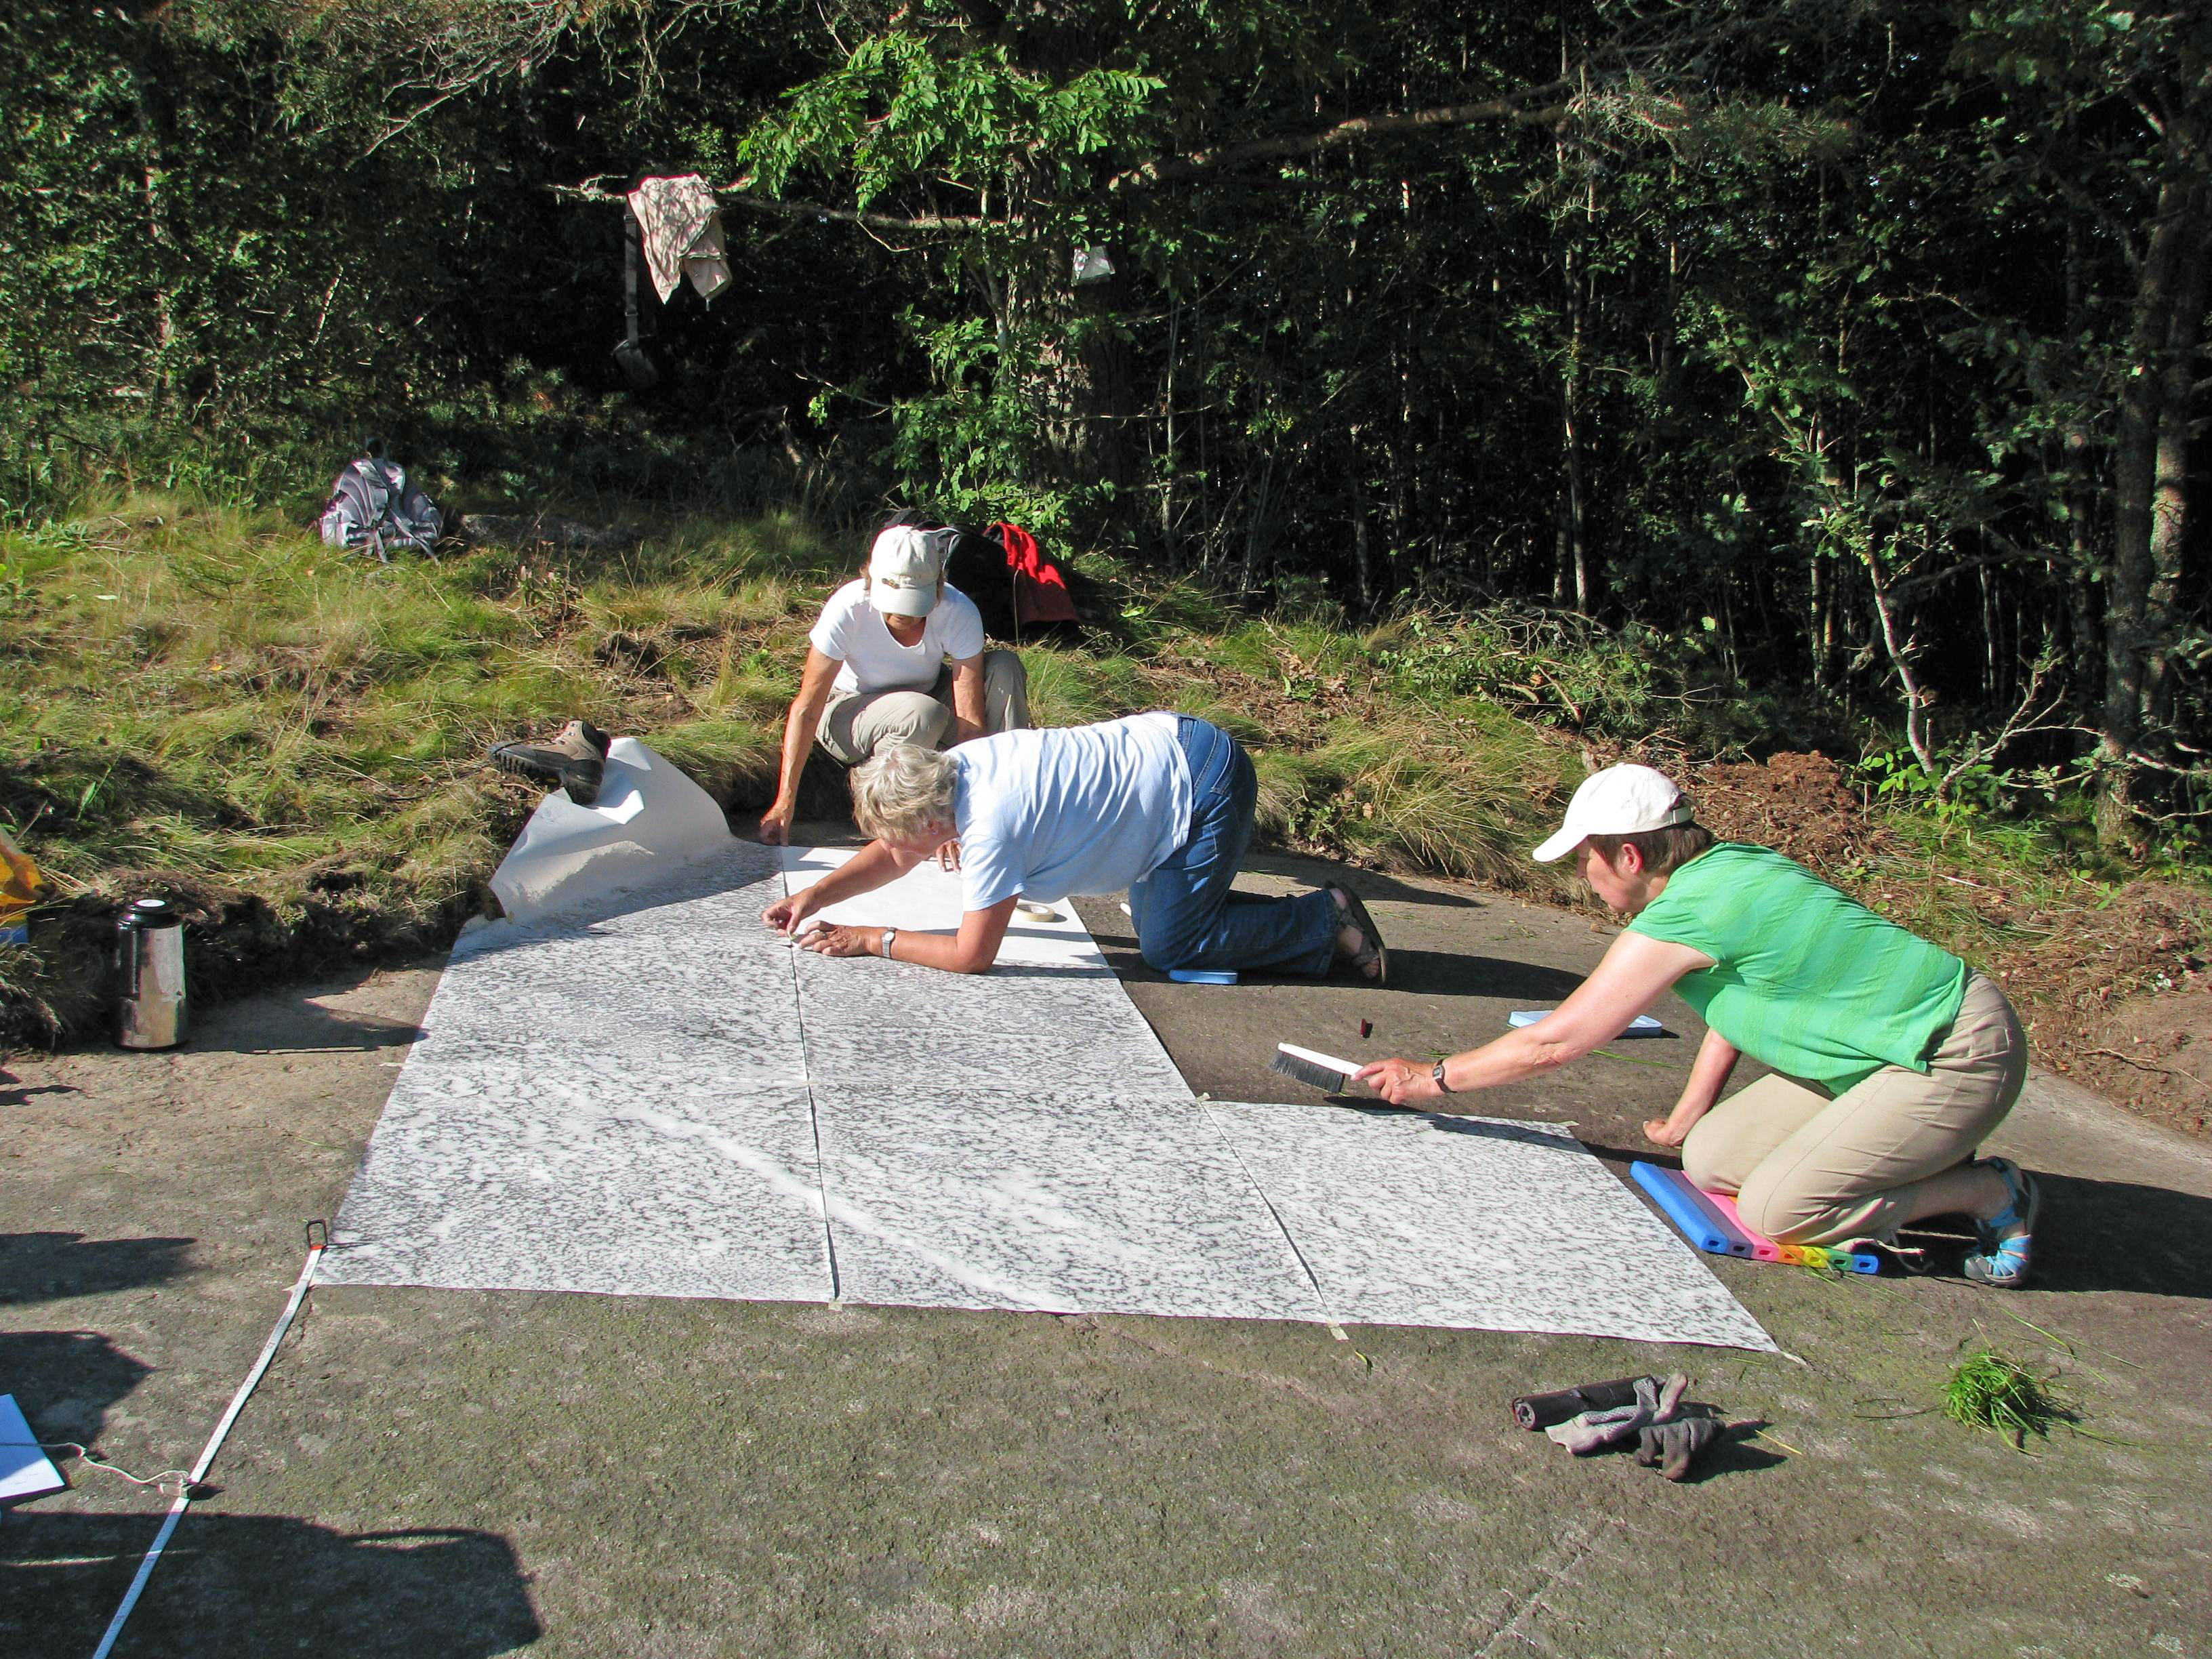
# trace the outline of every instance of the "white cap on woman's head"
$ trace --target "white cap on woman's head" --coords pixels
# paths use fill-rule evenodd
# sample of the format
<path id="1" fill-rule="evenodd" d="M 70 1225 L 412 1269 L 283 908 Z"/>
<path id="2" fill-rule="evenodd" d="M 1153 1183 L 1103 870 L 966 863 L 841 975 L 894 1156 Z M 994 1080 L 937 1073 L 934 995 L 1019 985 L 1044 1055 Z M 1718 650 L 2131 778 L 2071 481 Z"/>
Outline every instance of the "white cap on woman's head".
<path id="1" fill-rule="evenodd" d="M 1571 799 L 1561 830 L 1533 850 L 1533 858 L 1539 862 L 1551 862 L 1574 850 L 1590 835 L 1632 835 L 1692 821 L 1694 805 L 1668 777 L 1653 768 L 1626 763 L 1602 769 L 1584 780 Z"/>
<path id="2" fill-rule="evenodd" d="M 868 600 L 878 611 L 910 617 L 926 616 L 934 608 L 941 594 L 943 571 L 938 553 L 930 538 L 912 527 L 895 526 L 879 532 L 872 547 L 867 571 Z"/>

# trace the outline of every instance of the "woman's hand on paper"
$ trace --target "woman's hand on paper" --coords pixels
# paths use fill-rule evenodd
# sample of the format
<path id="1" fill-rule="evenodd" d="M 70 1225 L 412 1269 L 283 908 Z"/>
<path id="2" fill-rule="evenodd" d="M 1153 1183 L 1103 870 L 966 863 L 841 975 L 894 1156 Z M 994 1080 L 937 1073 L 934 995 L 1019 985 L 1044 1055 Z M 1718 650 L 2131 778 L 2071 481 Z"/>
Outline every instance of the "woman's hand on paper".
<path id="1" fill-rule="evenodd" d="M 799 947 L 829 957 L 838 957 L 882 954 L 883 927 L 855 927 L 816 921 L 805 925 L 794 934 L 793 942 Z"/>

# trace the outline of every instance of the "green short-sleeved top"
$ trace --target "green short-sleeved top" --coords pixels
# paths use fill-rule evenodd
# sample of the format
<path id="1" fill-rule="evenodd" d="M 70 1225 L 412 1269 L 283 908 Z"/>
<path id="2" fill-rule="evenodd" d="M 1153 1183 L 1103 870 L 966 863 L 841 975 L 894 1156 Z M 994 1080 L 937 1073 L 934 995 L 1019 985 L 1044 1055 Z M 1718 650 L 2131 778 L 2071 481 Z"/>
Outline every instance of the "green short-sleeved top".
<path id="1" fill-rule="evenodd" d="M 1958 1015 L 1967 969 L 1962 961 L 1877 915 L 1779 853 L 1748 844 L 1720 842 L 1672 872 L 1662 891 L 1630 923 L 1628 930 L 1698 950 L 1717 964 L 1686 974 L 1674 988 L 1709 1024 L 1740 1050 L 1781 1072 L 1842 1092 L 1888 1063 L 1926 1073 L 1929 1055 Z"/>

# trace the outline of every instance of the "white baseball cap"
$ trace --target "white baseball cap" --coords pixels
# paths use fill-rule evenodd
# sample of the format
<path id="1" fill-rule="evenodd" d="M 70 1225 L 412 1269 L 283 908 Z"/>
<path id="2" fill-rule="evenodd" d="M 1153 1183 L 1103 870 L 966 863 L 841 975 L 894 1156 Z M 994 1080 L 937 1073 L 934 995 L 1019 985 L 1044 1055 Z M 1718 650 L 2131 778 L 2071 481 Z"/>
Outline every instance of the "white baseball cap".
<path id="1" fill-rule="evenodd" d="M 1569 805 L 1562 829 L 1532 851 L 1536 862 L 1551 862 L 1576 849 L 1589 835 L 1632 835 L 1692 821 L 1694 805 L 1673 781 L 1654 768 L 1626 763 L 1607 768 L 1589 776 L 1577 790 Z"/>
<path id="2" fill-rule="evenodd" d="M 879 532 L 872 547 L 867 573 L 869 601 L 879 611 L 911 617 L 927 616 L 940 598 L 943 575 L 939 557 L 929 538 L 912 527 L 895 526 Z"/>

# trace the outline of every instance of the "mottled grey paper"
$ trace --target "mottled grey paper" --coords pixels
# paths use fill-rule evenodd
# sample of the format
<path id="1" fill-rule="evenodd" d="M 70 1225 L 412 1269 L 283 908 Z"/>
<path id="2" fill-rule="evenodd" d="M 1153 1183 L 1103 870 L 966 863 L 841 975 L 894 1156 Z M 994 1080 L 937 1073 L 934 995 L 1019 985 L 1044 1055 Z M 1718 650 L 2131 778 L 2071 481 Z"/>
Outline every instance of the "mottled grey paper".
<path id="1" fill-rule="evenodd" d="M 827 1301 L 833 1285 L 792 950 L 760 925 L 759 912 L 784 892 L 778 852 L 733 841 L 728 854 L 690 864 L 648 889 L 623 890 L 556 916 L 471 928 L 456 947 L 335 1228 L 319 1277 L 329 1282 Z"/>
<path id="2" fill-rule="evenodd" d="M 1209 1106 L 1317 1279 L 1327 1310 L 1340 1322 L 1568 1333 L 1772 1350 L 1774 1344 L 1694 1253 L 1570 1136 L 1515 1121 L 1322 1106 L 1214 1103 Z"/>
<path id="3" fill-rule="evenodd" d="M 842 1296 L 872 1304 L 1304 1320 L 1325 1318 L 1310 1278 L 1218 1130 L 1192 1097 L 947 1088 L 942 1085 L 888 1095 L 817 1089 L 827 1191 Z"/>
<path id="4" fill-rule="evenodd" d="M 832 1289 L 810 1101 L 795 1043 L 783 1061 L 764 1067 L 757 1052 L 702 1040 L 673 1053 L 664 1041 L 491 1042 L 440 1033 L 419 1043 L 400 1077 L 335 1228 L 319 1276 L 329 1282 L 592 1291 L 611 1294 L 827 1301 Z"/>
<path id="5" fill-rule="evenodd" d="M 459 941 L 339 1218 L 320 1275 L 329 1282 L 1350 1322 L 1557 1331 L 1769 1348 L 1773 1345 L 1695 1256 L 1577 1143 L 1539 1127 L 1304 1107 L 1199 1103 L 1068 906 L 1015 920 L 995 969 L 977 976 L 799 951 L 760 924 L 760 911 L 850 854 L 732 842 L 727 853 L 530 923 L 474 927 Z M 961 915 L 958 876 L 927 866 L 824 913 L 831 920 L 951 933 Z"/>

